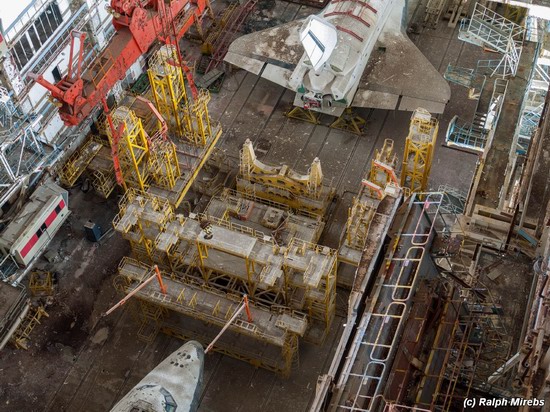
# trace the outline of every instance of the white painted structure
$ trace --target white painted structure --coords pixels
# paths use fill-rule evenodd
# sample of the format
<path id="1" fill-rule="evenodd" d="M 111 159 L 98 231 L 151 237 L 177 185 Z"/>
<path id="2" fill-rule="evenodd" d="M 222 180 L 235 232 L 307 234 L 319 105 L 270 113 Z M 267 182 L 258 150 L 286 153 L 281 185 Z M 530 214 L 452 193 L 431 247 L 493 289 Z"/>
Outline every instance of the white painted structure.
<path id="1" fill-rule="evenodd" d="M 53 183 L 49 183 L 39 187 L 31 196 L 29 200 L 0 235 L 0 252 L 5 256 L 10 256 L 21 266 L 25 267 L 38 255 L 44 250 L 70 213 L 68 207 L 68 192 Z"/>
<path id="2" fill-rule="evenodd" d="M 48 100 L 48 93 L 44 88 L 27 78 L 27 74 L 31 72 L 41 74 L 48 80 L 55 83 L 58 78 L 66 74 L 68 67 L 70 36 L 72 30 L 86 31 L 88 40 L 92 43 L 86 47 L 94 46 L 96 52 L 104 47 L 114 32 L 111 22 L 111 16 L 107 13 L 104 0 L 21 0 L 15 3 L 0 1 L 0 15 L 4 31 L 0 45 L 0 82 L 9 92 L 16 106 L 25 114 L 41 117 L 38 135 L 38 139 L 45 143 L 54 144 L 65 128 L 57 112 L 57 108 Z"/>
<path id="3" fill-rule="evenodd" d="M 147 375 L 123 398 L 115 405 L 111 412 L 151 411 L 192 412 L 197 411 L 202 384 L 204 357 L 204 351 L 201 344 L 195 341 L 189 341 L 164 360 Z"/>

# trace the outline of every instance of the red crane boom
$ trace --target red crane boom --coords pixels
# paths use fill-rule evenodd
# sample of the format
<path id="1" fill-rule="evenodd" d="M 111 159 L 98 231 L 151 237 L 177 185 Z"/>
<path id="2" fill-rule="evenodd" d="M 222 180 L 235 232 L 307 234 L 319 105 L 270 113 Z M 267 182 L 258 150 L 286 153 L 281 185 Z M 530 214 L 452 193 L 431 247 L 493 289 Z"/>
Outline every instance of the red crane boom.
<path id="1" fill-rule="evenodd" d="M 101 102 L 117 81 L 123 79 L 128 69 L 142 54 L 146 53 L 157 39 L 168 44 L 176 42 L 187 32 L 192 25 L 200 22 L 205 11 L 210 9 L 209 0 L 172 0 L 168 2 L 164 0 L 111 0 L 110 12 L 113 16 L 113 24 L 117 32 L 110 43 L 82 74 L 82 68 L 84 35 L 80 33 L 72 34 L 71 50 L 68 74 L 56 84 L 52 84 L 39 75 L 32 73 L 28 75 L 51 92 L 52 97 L 58 101 L 60 117 L 67 126 L 77 125 L 88 116 L 95 106 Z M 73 53 L 75 39 L 80 41 L 77 68 L 73 71 L 74 59 Z"/>

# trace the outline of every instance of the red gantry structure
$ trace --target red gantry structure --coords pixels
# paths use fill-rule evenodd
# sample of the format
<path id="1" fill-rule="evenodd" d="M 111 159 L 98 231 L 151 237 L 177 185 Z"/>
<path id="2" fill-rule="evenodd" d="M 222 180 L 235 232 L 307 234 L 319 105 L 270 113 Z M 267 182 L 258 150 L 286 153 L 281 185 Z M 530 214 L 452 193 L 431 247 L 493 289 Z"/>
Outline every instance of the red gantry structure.
<path id="1" fill-rule="evenodd" d="M 204 13 L 211 10 L 209 0 L 172 0 L 168 2 L 161 0 L 112 0 L 109 10 L 113 17 L 113 24 L 117 32 L 108 46 L 92 62 L 87 69 L 83 71 L 84 42 L 85 34 L 76 32 L 72 34 L 68 74 L 56 84 L 50 83 L 41 76 L 31 73 L 30 77 L 49 90 L 59 109 L 60 116 L 66 126 L 75 126 L 85 119 L 107 94 L 116 82 L 124 78 L 128 69 L 138 58 L 149 50 L 156 40 L 169 44 L 175 44 L 195 23 L 200 33 L 200 24 Z M 75 59 L 75 41 L 79 42 L 77 61 Z"/>

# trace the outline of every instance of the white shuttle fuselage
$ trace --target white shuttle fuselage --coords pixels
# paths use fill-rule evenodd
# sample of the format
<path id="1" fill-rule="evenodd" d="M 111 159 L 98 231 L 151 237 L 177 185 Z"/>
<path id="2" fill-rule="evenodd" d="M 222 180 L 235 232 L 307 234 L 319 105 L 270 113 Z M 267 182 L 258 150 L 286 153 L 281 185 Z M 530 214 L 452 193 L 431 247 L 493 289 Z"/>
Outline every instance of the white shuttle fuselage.
<path id="1" fill-rule="evenodd" d="M 294 105 L 340 117 L 346 107 L 358 107 L 412 111 L 421 106 L 433 113 L 442 113 L 450 97 L 450 87 L 440 74 L 410 40 L 403 30 L 403 15 L 406 0 L 332 0 L 319 14 L 240 37 L 231 44 L 225 58 L 230 63 L 296 92 Z"/>
<path id="2" fill-rule="evenodd" d="M 311 109 L 329 109 L 333 107 L 347 107 L 351 105 L 360 80 L 377 41 L 391 13 L 395 0 L 372 0 L 368 2 L 360 0 L 332 0 L 318 16 L 311 16 L 307 19 L 302 27 L 300 35 L 305 51 L 289 79 L 289 86 L 297 92 L 294 104 Z M 317 70 L 313 65 L 312 56 L 317 50 L 312 45 L 323 48 L 326 56 L 326 60 Z M 327 50 L 327 46 L 319 42 L 319 38 L 328 31 L 336 37 L 335 47 Z M 308 36 L 315 39 L 307 44 Z"/>
<path id="3" fill-rule="evenodd" d="M 200 343 L 193 341 L 189 341 L 182 346 L 159 364 L 148 374 L 123 398 L 115 405 L 111 412 L 131 412 L 136 410 L 150 412 L 168 411 L 173 412 L 193 412 L 197 410 L 202 384 L 202 379 L 204 360 L 204 350 Z"/>

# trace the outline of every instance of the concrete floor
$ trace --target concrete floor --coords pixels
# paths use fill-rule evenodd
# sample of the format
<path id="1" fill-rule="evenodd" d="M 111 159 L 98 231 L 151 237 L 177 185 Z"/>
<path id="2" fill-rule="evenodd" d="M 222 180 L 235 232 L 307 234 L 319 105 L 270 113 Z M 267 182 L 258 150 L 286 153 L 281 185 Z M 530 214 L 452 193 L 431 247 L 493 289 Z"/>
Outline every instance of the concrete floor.
<path id="1" fill-rule="evenodd" d="M 180 341 L 161 334 L 147 345 L 136 338 L 136 323 L 126 307 L 101 320 L 99 315 L 119 299 L 111 285 L 118 260 L 128 254 L 128 244 L 116 235 L 97 247 L 84 240 L 81 226 L 88 218 L 105 220 L 105 227 L 116 212 L 116 200 L 102 203 L 91 193 L 85 194 L 76 188 L 71 191 L 70 207 L 73 211 L 74 225 L 59 234 L 51 248 L 60 248 L 65 241 L 66 258 L 55 266 L 60 273 L 59 293 L 50 309 L 51 317 L 35 329 L 32 348 L 27 352 L 8 349 L 0 354 L 0 411 L 26 410 L 31 411 L 62 411 L 67 410 L 106 411 L 160 361 L 180 345 Z M 381 147 L 385 138 L 394 138 L 397 152 L 401 157 L 411 113 L 358 110 L 368 121 L 365 135 L 359 136 L 286 118 L 283 113 L 292 105 L 293 93 L 254 75 L 239 71 L 227 77 L 221 93 L 212 96 L 210 107 L 211 116 L 222 123 L 224 133 L 218 146 L 237 162 L 240 148 L 247 138 L 264 150 L 261 160 L 274 164 L 285 163 L 305 173 L 314 157 L 320 157 L 325 176 L 337 186 L 339 197 L 331 210 L 321 243 L 333 247 L 337 246 L 349 206 L 375 149 Z M 305 411 L 314 393 L 317 376 L 327 369 L 340 329 L 346 293 L 338 295 L 338 315 L 326 344 L 321 347 L 303 344 L 300 351 L 300 366 L 288 380 L 236 360 L 216 354 L 207 356 L 205 364 L 205 384 L 200 407 L 200 411 Z M 440 146 L 449 120 L 456 114 L 465 119 L 472 118 L 475 102 L 467 99 L 467 89 L 452 85 L 452 100 L 442 118 L 429 186 L 435 189 L 441 184 L 448 184 L 465 191 L 469 188 L 477 156 Z M 457 30 L 448 29 L 443 21 L 437 30 L 425 32 L 413 39 L 441 73 L 449 63 L 473 68 L 481 50 L 456 40 Z M 276 12 L 285 20 L 311 13 L 312 9 L 276 0 Z M 195 45 L 188 55 L 198 55 L 198 49 Z M 330 123 L 327 117 L 322 124 Z"/>

